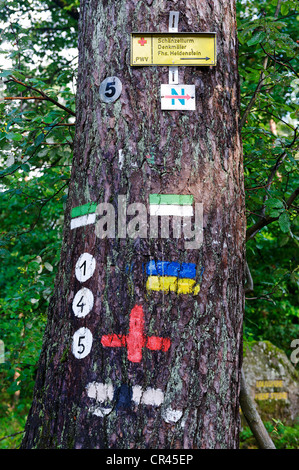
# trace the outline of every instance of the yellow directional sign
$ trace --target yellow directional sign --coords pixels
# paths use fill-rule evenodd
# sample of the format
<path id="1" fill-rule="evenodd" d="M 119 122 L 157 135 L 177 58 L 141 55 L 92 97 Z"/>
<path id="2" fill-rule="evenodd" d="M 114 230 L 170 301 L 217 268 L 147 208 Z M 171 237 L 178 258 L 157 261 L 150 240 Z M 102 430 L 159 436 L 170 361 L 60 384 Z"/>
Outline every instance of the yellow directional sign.
<path id="1" fill-rule="evenodd" d="M 131 66 L 144 66 L 157 65 L 164 66 L 216 66 L 216 33 L 131 33 Z"/>

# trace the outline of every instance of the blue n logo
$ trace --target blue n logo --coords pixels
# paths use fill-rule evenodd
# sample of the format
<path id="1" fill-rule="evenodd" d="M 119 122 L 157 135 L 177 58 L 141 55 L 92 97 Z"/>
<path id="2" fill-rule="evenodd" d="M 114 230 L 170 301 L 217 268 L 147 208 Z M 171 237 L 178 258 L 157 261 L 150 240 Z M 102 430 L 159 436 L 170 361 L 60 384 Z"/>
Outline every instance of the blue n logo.
<path id="1" fill-rule="evenodd" d="M 171 94 L 174 95 L 175 95 L 179 96 L 175 89 L 173 87 L 171 90 Z M 183 98 L 178 98 L 178 99 L 182 105 L 185 105 L 185 99 Z M 181 96 L 184 96 L 185 95 L 185 91 L 183 87 L 181 90 Z M 175 100 L 176 99 L 172 98 L 172 103 L 170 104 L 175 105 Z"/>

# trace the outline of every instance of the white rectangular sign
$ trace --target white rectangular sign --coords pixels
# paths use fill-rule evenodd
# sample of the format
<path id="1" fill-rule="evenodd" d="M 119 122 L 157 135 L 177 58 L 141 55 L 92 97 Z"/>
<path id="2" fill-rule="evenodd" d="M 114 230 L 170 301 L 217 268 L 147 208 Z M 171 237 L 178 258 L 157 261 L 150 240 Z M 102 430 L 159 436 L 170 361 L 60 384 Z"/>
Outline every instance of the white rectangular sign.
<path id="1" fill-rule="evenodd" d="M 161 84 L 161 110 L 195 110 L 195 85 L 185 85 L 183 84 L 177 85 Z"/>

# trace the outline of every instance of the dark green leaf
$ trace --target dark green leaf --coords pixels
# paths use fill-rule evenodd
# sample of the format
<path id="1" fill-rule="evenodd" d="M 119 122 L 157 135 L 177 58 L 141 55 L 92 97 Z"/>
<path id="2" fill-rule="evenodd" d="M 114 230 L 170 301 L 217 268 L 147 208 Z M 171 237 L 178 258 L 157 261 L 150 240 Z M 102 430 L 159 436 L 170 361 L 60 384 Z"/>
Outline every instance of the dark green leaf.
<path id="1" fill-rule="evenodd" d="M 269 199 L 265 202 L 265 205 L 271 208 L 284 208 L 284 204 L 280 200 L 273 198 Z"/>
<path id="2" fill-rule="evenodd" d="M 259 31 L 258 33 L 254 35 L 251 39 L 247 41 L 247 45 L 250 46 L 257 44 L 263 41 L 266 37 L 266 33 L 263 31 Z"/>
<path id="3" fill-rule="evenodd" d="M 44 141 L 45 137 L 43 133 L 42 133 L 40 134 L 39 134 L 35 140 L 35 146 L 38 146 L 39 145 Z"/>
<path id="4" fill-rule="evenodd" d="M 279 223 L 281 230 L 285 233 L 289 232 L 290 230 L 290 221 L 289 216 L 287 212 L 282 213 L 279 218 Z"/>

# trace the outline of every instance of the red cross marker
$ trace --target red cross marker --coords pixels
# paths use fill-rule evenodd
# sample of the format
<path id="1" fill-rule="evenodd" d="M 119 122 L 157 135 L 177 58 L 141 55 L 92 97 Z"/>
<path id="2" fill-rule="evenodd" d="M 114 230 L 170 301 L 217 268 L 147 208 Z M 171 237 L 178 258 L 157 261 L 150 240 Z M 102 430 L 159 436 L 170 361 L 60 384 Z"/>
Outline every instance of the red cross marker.
<path id="1" fill-rule="evenodd" d="M 151 350 L 161 350 L 165 352 L 170 348 L 171 342 L 169 338 L 165 338 L 153 336 L 149 337 L 144 335 L 144 315 L 142 306 L 135 305 L 135 307 L 131 310 L 129 326 L 129 335 L 123 335 L 111 334 L 102 336 L 101 343 L 104 347 L 127 347 L 128 355 L 128 359 L 132 362 L 140 362 L 142 359 L 142 348 L 146 347 Z"/>
<path id="2" fill-rule="evenodd" d="M 145 46 L 143 45 L 147 44 L 147 39 L 146 41 L 143 37 L 137 42 L 142 46 Z"/>

